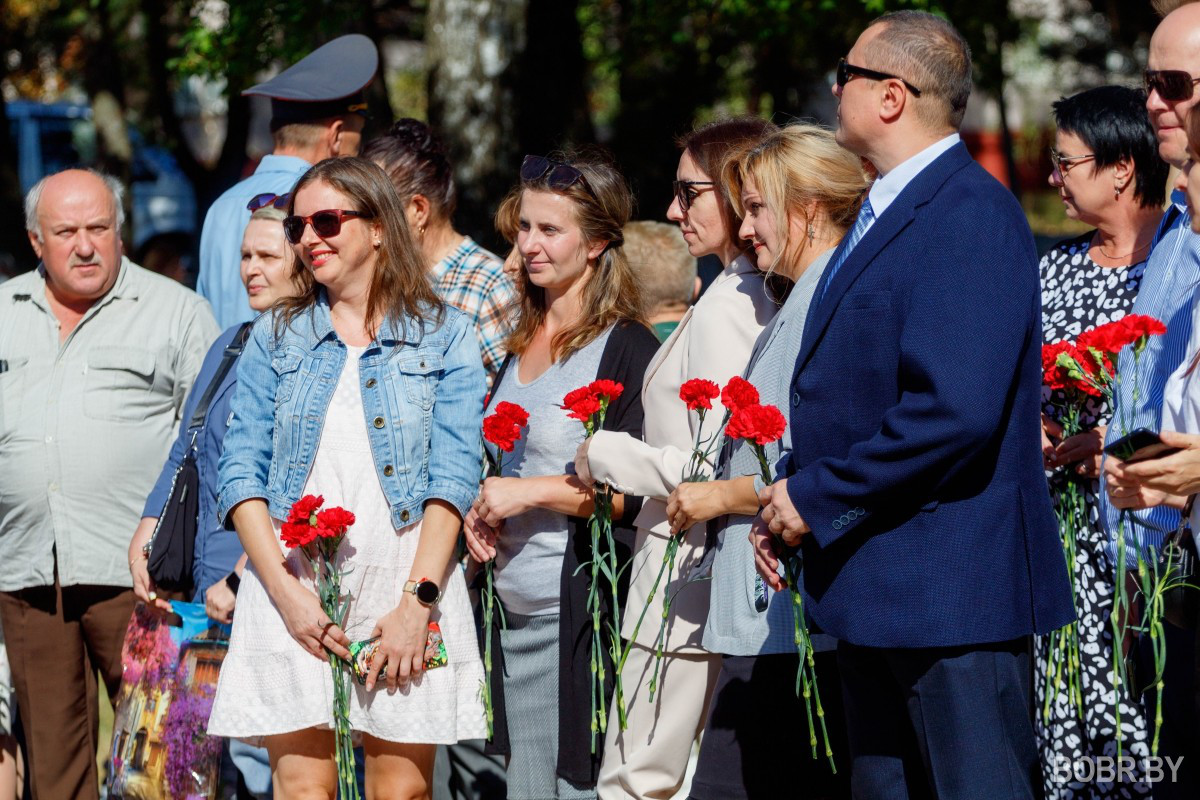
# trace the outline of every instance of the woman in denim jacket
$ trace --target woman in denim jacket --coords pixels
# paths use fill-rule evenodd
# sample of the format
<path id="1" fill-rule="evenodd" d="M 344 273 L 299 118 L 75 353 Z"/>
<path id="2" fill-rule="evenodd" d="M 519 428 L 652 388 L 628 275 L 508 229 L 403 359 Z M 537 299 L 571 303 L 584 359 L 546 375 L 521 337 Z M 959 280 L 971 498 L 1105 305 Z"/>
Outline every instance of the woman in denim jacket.
<path id="1" fill-rule="evenodd" d="M 274 786 L 286 797 L 319 787 L 332 797 L 335 790 L 330 674 L 325 651 L 347 659 L 349 642 L 379 636 L 382 643 L 364 687 L 354 687 L 349 718 L 365 749 L 367 791 L 392 796 L 422 796 L 430 783 L 435 744 L 483 737 L 485 726 L 478 693 L 482 672 L 465 584 L 452 559 L 461 519 L 474 497 L 479 471 L 484 374 L 472 327 L 461 313 L 443 305 L 432 291 L 394 189 L 383 170 L 360 158 L 323 160 L 302 177 L 293 192 L 284 229 L 304 266 L 304 291 L 255 323 L 241 359 L 231 425 L 220 464 L 219 517 L 235 527 L 249 556 L 227 657 L 220 678 L 208 732 L 265 744 L 272 757 Z M 337 556 L 351 600 L 344 630 L 327 618 L 313 589 L 313 572 L 301 554 L 283 549 L 278 532 L 292 504 L 304 494 L 322 495 L 327 506 L 343 506 L 357 517 Z M 428 625 L 436 620 L 442 629 L 449 664 L 423 673 Z"/>

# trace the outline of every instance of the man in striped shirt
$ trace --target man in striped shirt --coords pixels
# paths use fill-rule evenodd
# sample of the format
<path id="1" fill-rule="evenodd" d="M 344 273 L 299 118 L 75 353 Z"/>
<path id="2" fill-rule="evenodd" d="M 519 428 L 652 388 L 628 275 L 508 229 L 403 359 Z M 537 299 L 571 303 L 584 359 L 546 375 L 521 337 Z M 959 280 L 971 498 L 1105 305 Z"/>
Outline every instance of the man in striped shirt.
<path id="1" fill-rule="evenodd" d="M 1165 335 L 1153 337 L 1137 358 L 1129 346 L 1120 355 L 1112 418 L 1106 438 L 1107 444 L 1140 427 L 1160 430 L 1166 381 L 1186 357 L 1192 326 L 1193 294 L 1200 280 L 1200 237 L 1191 232 L 1185 192 L 1176 190 L 1160 227 L 1131 313 L 1155 317 L 1167 326 Z M 1159 143 L 1159 156 L 1179 169 L 1189 160 L 1184 124 L 1188 111 L 1198 100 L 1194 81 L 1185 99 L 1165 99 L 1153 79 L 1159 71 L 1180 70 L 1191 76 L 1200 76 L 1200 50 L 1191 45 L 1200 35 L 1200 6 L 1185 6 L 1165 18 L 1154 34 L 1149 55 L 1147 111 Z M 1112 505 L 1106 493 L 1101 493 L 1103 515 L 1115 548 L 1122 538 L 1127 547 L 1126 564 L 1136 569 L 1138 547 L 1145 558 L 1154 558 L 1166 534 L 1176 530 L 1180 511 L 1165 505 L 1128 513 L 1123 524 L 1121 511 Z"/>

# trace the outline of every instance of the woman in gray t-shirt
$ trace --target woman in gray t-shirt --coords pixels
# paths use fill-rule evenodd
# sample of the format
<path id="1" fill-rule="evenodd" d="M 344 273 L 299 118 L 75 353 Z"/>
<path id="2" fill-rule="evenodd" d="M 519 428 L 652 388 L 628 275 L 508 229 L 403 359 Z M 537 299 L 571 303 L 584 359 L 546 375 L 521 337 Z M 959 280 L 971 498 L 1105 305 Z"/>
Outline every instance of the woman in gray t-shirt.
<path id="1" fill-rule="evenodd" d="M 481 564 L 495 558 L 495 586 L 507 623 L 499 632 L 499 662 L 492 670 L 492 697 L 497 698 L 493 745 L 508 752 L 508 798 L 595 798 L 595 765 L 590 758 L 588 722 L 574 717 L 581 685 L 586 708 L 587 678 L 569 643 L 575 638 L 574 581 L 587 581 L 587 571 L 576 572 L 572 543 L 581 522 L 593 512 L 593 489 L 578 480 L 570 466 L 585 429 L 560 407 L 566 393 L 601 378 L 626 382 L 626 396 L 609 409 L 606 427 L 629 415 L 635 402 L 637 427 L 641 425 L 640 403 L 636 401 L 642 373 L 658 342 L 642 324 L 638 291 L 621 248 L 621 231 L 629 216 L 632 200 L 623 178 L 607 163 L 577 158 L 557 161 L 529 155 L 523 164 L 517 243 L 524 266 L 517 278 L 519 308 L 507 345 L 510 354 L 496 378 L 487 414 L 501 401 L 519 404 L 530 416 L 512 452 L 503 455 L 503 475 L 486 479 L 464 525 L 470 555 Z M 614 496 L 614 520 L 618 522 L 627 509 L 624 496 Z"/>

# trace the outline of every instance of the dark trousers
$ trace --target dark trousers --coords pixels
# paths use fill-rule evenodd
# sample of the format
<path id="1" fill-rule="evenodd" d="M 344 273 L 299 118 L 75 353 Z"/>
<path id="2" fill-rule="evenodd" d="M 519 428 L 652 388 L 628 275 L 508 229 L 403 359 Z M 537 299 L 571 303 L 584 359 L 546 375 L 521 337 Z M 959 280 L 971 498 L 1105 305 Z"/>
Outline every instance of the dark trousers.
<path id="1" fill-rule="evenodd" d="M 1182 757 L 1175 772 L 1163 764 L 1162 779 L 1152 784 L 1152 795 L 1155 800 L 1196 800 L 1200 795 L 1200 640 L 1200 627 L 1193 624 L 1194 618 L 1185 629 L 1169 622 L 1164 623 L 1166 658 L 1163 674 L 1162 723 L 1157 754 L 1161 758 L 1169 758 L 1173 765 Z M 1139 676 L 1152 676 L 1155 671 L 1150 637 L 1142 634 L 1138 643 L 1137 671 Z M 1157 703 L 1157 692 L 1152 689 L 1142 695 L 1152 735 Z"/>
<path id="2" fill-rule="evenodd" d="M 132 590 L 105 586 L 61 586 L 55 585 L 0 593 L 0 624 L 3 628 L 19 710 L 24 726 L 33 800 L 99 797 L 96 758 L 98 731 L 98 670 L 114 702 L 122 679 L 121 648 L 135 601 Z"/>
<path id="3" fill-rule="evenodd" d="M 696 772 L 690 788 L 690 800 L 776 800 L 787 797 L 801 797 L 807 800 L 838 800 L 849 797 L 849 758 L 836 653 L 829 651 L 815 654 L 817 680 L 830 742 L 838 772 L 834 775 L 825 756 L 819 724 L 813 717 L 818 739 L 817 758 L 812 758 L 806 711 L 794 690 L 798 658 L 795 653 L 754 656 L 724 656 L 701 742 Z"/>
<path id="4" fill-rule="evenodd" d="M 838 656 L 844 694 L 851 759 L 851 786 L 855 800 L 905 800 L 916 798 L 1003 800 L 1032 798 L 1041 796 L 1040 772 L 1032 722 L 1029 642 L 1025 638 L 1003 643 L 946 648 L 899 649 L 862 647 L 840 642 Z"/>

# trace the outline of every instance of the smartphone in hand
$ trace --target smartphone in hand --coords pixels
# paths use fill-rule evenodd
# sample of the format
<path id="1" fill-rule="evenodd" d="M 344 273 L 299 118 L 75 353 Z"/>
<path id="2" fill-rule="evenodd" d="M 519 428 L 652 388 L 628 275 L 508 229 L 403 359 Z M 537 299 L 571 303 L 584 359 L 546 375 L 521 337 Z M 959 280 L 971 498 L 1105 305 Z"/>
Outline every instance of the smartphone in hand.
<path id="1" fill-rule="evenodd" d="M 1157 432 L 1146 428 L 1138 428 L 1125 436 L 1111 443 L 1103 448 L 1105 453 L 1126 462 L 1134 462 L 1161 457 L 1178 452 L 1178 448 L 1173 448 L 1163 443 Z"/>

